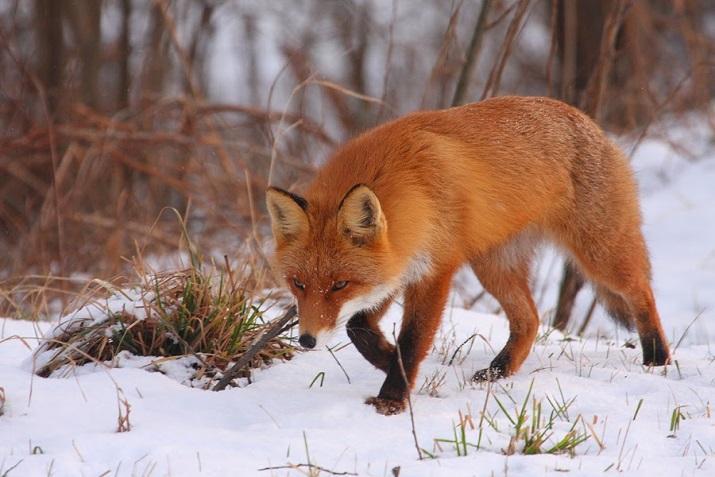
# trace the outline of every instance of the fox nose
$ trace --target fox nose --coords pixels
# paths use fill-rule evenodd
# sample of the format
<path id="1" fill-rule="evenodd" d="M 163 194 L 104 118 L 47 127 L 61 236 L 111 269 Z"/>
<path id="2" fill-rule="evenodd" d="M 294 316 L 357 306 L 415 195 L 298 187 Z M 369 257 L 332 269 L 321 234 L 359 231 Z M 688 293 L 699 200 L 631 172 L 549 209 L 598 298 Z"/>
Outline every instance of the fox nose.
<path id="1" fill-rule="evenodd" d="M 310 349 L 314 348 L 316 344 L 316 338 L 308 334 L 302 334 L 299 338 L 299 344 L 305 348 Z"/>

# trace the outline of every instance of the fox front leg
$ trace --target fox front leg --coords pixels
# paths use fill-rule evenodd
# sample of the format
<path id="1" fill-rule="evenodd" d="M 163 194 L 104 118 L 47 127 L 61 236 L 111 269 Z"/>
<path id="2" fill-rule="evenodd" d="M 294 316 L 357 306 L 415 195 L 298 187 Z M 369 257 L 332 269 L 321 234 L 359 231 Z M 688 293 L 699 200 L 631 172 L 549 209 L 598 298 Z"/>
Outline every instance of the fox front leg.
<path id="1" fill-rule="evenodd" d="M 356 348 L 367 361 L 387 374 L 395 352 L 395 346 L 388 342 L 378 325 L 379 321 L 384 315 L 392 302 L 392 299 L 386 299 L 377 309 L 358 312 L 347 322 L 347 332 L 348 336 Z"/>
<path id="2" fill-rule="evenodd" d="M 419 365 L 430 349 L 446 302 L 451 282 L 452 270 L 425 279 L 409 286 L 405 292 L 404 314 L 400 334 L 397 340 L 399 348 L 393 355 L 387 372 L 387 376 L 377 396 L 368 399 L 366 403 L 375 407 L 378 413 L 386 415 L 398 414 L 405 410 L 408 395 L 414 384 Z"/>

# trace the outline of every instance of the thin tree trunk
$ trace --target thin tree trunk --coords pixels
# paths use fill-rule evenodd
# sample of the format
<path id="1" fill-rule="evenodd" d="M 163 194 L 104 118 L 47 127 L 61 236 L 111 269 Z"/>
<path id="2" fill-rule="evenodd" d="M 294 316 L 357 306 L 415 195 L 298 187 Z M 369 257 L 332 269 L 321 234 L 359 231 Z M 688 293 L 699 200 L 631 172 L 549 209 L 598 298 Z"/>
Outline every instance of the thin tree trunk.
<path id="1" fill-rule="evenodd" d="M 471 77 L 472 72 L 480 51 L 485 29 L 485 25 L 488 14 L 491 7 L 492 0 L 483 0 L 479 15 L 475 27 L 466 55 L 465 62 L 461 71 L 455 90 L 451 105 L 456 106 L 463 103 Z"/>
<path id="2" fill-rule="evenodd" d="M 98 84 L 101 61 L 101 23 L 102 1 L 90 1 L 88 2 L 66 2 L 67 7 L 66 12 L 70 23 L 73 36 L 79 50 L 80 62 L 80 94 L 83 102 L 94 109 L 99 106 Z"/>
<path id="3" fill-rule="evenodd" d="M 247 51 L 247 72 L 248 76 L 247 80 L 250 93 L 248 104 L 256 106 L 261 104 L 261 79 L 259 65 L 259 46 L 257 38 L 257 34 L 256 19 L 254 15 L 250 14 L 244 14 L 243 20 L 245 35 L 245 48 Z"/>
<path id="4" fill-rule="evenodd" d="M 122 18 L 121 30 L 119 42 L 119 51 L 118 55 L 119 71 L 119 79 L 117 100 L 119 109 L 126 109 L 129 105 L 129 97 L 131 86 L 131 74 L 130 69 L 131 47 L 130 39 L 131 27 L 131 17 L 132 11 L 131 0 L 121 0 Z"/>
<path id="5" fill-rule="evenodd" d="M 35 0 L 36 33 L 39 52 L 38 56 L 39 60 L 38 65 L 39 78 L 47 92 L 50 114 L 55 114 L 57 106 L 57 96 L 61 88 L 63 76 L 63 67 L 64 59 L 62 14 L 63 0 Z"/>

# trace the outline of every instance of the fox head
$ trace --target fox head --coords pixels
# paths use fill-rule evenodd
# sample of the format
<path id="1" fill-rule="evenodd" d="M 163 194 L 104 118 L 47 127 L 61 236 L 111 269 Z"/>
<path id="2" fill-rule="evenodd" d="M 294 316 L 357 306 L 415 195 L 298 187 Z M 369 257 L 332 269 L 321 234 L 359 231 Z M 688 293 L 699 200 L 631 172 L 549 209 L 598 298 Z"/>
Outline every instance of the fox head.
<path id="1" fill-rule="evenodd" d="M 281 189 L 271 187 L 267 191 L 267 206 L 272 222 L 272 229 L 276 245 L 276 266 L 298 303 L 300 335 L 299 342 L 303 347 L 312 348 L 322 345 L 331 332 L 357 312 L 379 306 L 396 291 L 395 278 L 390 275 L 390 258 L 386 219 L 377 196 L 367 186 L 359 184 L 350 189 L 336 207 L 317 202 L 311 203 L 301 197 Z"/>

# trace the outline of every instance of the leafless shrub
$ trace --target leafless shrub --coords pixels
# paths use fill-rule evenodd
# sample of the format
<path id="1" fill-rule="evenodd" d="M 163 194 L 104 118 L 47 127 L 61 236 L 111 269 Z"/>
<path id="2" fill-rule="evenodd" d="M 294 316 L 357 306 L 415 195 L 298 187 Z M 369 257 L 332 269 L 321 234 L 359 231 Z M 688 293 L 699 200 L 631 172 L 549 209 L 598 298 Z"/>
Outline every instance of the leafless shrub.
<path id="1" fill-rule="evenodd" d="M 109 0 L 81 10 L 73 2 L 11 0 L 0 7 L 0 248 L 0 278 L 4 280 L 0 312 L 16 311 L 25 299 L 6 292 L 25 275 L 44 276 L 61 297 L 77 291 L 77 285 L 55 277 L 83 271 L 106 279 L 132 270 L 127 258 L 139 253 L 161 255 L 173 252 L 180 229 L 164 209 L 177 208 L 201 247 L 231 254 L 241 245 L 259 253 L 267 231 L 261 196 L 269 180 L 287 187 L 307 182 L 326 153 L 342 140 L 380 122 L 419 107 L 442 107 L 496 94 L 549 94 L 591 110 L 609 130 L 647 134 L 654 119 L 707 106 L 715 93 L 713 31 L 707 27 L 715 15 L 713 4 L 691 0 L 643 2 L 623 0 L 584 2 L 533 0 L 443 3 L 426 2 L 329 2 L 310 0 L 301 7 L 279 8 L 269 2 L 254 4 L 182 0 L 142 2 Z M 216 62 L 230 59 L 238 72 L 228 91 L 219 77 Z M 226 40 L 228 18 L 237 36 Z"/>

